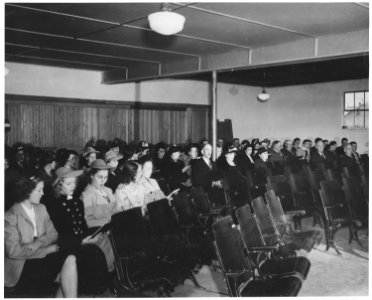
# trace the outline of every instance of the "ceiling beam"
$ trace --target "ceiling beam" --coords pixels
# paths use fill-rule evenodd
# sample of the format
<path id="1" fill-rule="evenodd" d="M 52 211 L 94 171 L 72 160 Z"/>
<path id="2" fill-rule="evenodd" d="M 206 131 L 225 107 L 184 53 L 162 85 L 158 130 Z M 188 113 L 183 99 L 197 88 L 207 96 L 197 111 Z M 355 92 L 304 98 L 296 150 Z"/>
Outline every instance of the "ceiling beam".
<path id="1" fill-rule="evenodd" d="M 49 51 L 65 53 L 78 54 L 84 55 L 91 56 L 106 58 L 110 58 L 127 61 L 132 61 L 144 63 L 155 64 L 162 64 L 158 61 L 147 60 L 130 58 L 120 56 L 108 55 L 101 54 L 88 52 L 80 51 L 65 50 L 61 49 L 47 47 L 39 46 L 28 45 L 24 44 L 16 43 L 5 42 L 5 45 L 14 46 L 16 46 L 28 48 L 32 48 L 40 50 L 45 50 Z"/>
<path id="2" fill-rule="evenodd" d="M 336 59 L 349 58 L 363 56 L 369 57 L 369 52 L 360 52 L 356 53 L 332 56 L 326 56 L 311 58 L 301 59 L 286 61 L 270 63 L 265 63 L 253 65 L 241 66 L 217 69 L 217 73 L 232 72 L 237 71 L 241 71 L 253 69 L 263 69 L 272 67 L 276 67 L 296 64 L 316 62 L 326 61 L 332 59 Z M 192 80 L 192 76 L 196 76 L 210 73 L 214 69 L 210 69 L 201 71 L 177 72 L 166 74 L 159 76 L 147 76 L 129 79 L 125 80 L 118 78 L 114 78 L 110 81 L 104 82 L 106 84 L 112 84 L 128 82 L 135 82 L 152 80 L 165 79 L 174 79 L 188 77 Z"/>
<path id="3" fill-rule="evenodd" d="M 110 45 L 129 48 L 139 49 L 147 51 L 152 51 L 156 52 L 173 54 L 183 56 L 187 56 L 194 57 L 200 59 L 200 55 L 187 53 L 183 52 L 167 50 L 162 50 L 162 49 L 146 47 L 130 45 L 128 44 L 118 43 L 108 42 L 91 39 L 79 38 L 75 38 L 71 36 L 67 36 L 63 35 L 47 33 L 42 32 L 23 29 L 14 28 L 10 27 L 5 27 L 6 30 L 28 33 L 47 36 L 81 41 L 106 45 Z"/>
<path id="4" fill-rule="evenodd" d="M 114 69 L 123 69 L 127 70 L 129 68 L 122 66 L 106 64 L 92 63 L 72 60 L 68 60 L 51 58 L 47 58 L 45 57 L 28 55 L 20 54 L 10 55 L 12 54 L 5 54 L 14 57 L 28 58 L 31 59 L 47 61 L 58 62 L 66 63 L 71 64 L 75 64 L 91 66 L 99 67 L 103 67 L 107 68 L 108 67 Z"/>
<path id="5" fill-rule="evenodd" d="M 19 8 L 27 9 L 45 13 L 52 14 L 74 18 L 90 21 L 102 23 L 107 24 L 112 26 L 106 28 L 90 32 L 74 37 L 74 39 L 80 39 L 93 34 L 113 29 L 119 27 L 124 27 L 145 31 L 155 32 L 152 30 L 144 27 L 132 25 L 129 25 L 129 23 L 146 18 L 148 16 L 135 19 L 125 22 L 121 23 L 115 22 L 94 18 L 81 16 L 79 15 L 69 14 L 53 11 L 43 9 L 35 8 L 27 6 L 14 4 L 6 4 L 7 6 L 11 6 Z M 205 42 L 224 45 L 234 47 L 242 48 L 247 49 L 251 49 L 251 47 L 249 46 L 238 44 L 230 43 L 222 41 L 193 36 L 180 34 L 175 34 L 172 36 L 177 36 L 183 38 L 202 41 Z M 182 5 L 176 9 L 180 9 L 192 5 L 192 3 L 187 5 Z"/>
<path id="6" fill-rule="evenodd" d="M 294 34 L 312 38 L 315 38 L 315 36 L 305 33 L 289 29 L 282 27 L 256 21 L 227 14 L 211 10 L 198 7 L 197 6 L 189 5 L 188 8 L 208 13 L 240 21 L 250 23 L 261 26 L 267 27 L 273 29 L 279 30 Z M 175 3 L 171 3 L 175 5 L 180 5 L 179 3 Z"/>

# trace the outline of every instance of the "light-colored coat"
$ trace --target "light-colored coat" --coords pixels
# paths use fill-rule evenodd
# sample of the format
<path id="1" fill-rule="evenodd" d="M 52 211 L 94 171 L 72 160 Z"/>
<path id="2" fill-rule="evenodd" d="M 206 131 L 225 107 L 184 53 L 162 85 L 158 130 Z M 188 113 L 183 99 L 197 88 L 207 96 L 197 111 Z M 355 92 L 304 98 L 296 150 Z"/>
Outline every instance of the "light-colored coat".
<path id="1" fill-rule="evenodd" d="M 7 287 L 12 287 L 16 285 L 21 275 L 25 261 L 28 259 L 43 258 L 47 255 L 46 247 L 56 242 L 58 237 L 58 235 L 44 205 L 40 204 L 34 206 L 38 236 L 38 240 L 41 244 L 41 246 L 34 255 L 28 256 L 26 254 L 26 247 L 34 241 L 34 228 L 30 219 L 20 204 L 18 203 L 12 206 L 5 214 L 5 234 L 4 238 L 5 242 L 4 280 L 4 285 Z"/>

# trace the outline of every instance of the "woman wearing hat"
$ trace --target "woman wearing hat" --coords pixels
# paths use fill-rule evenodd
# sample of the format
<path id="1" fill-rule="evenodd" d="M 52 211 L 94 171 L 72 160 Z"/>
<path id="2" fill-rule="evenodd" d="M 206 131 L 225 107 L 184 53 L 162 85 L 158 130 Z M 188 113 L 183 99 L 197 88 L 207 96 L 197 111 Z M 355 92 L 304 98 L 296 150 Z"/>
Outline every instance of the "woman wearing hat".
<path id="1" fill-rule="evenodd" d="M 108 178 L 108 172 L 109 166 L 101 159 L 97 159 L 92 163 L 91 168 L 92 168 L 89 174 L 90 183 L 87 185 L 80 198 L 83 202 L 84 206 L 84 213 L 85 219 L 89 232 L 94 232 L 95 230 L 111 221 L 111 215 L 116 211 L 116 200 L 111 189 L 105 186 L 105 184 Z M 106 258 L 108 269 L 111 273 L 114 269 L 114 258 L 112 249 L 107 234 L 103 234 L 101 240 L 103 242 L 98 245 L 104 253 Z"/>
<path id="2" fill-rule="evenodd" d="M 99 152 L 92 147 L 88 147 L 86 152 L 82 155 L 84 158 L 85 159 L 84 164 L 82 168 L 85 172 L 89 172 L 91 168 L 92 163 L 97 159 L 97 155 Z"/>
<path id="3" fill-rule="evenodd" d="M 56 280 L 58 280 L 59 286 L 56 297 L 77 297 L 77 273 L 76 260 L 75 256 L 60 250 L 56 243 L 58 235 L 46 209 L 44 205 L 40 204 L 40 200 L 43 193 L 43 181 L 39 178 L 33 176 L 29 178 L 23 178 L 18 181 L 16 185 L 18 197 L 17 202 L 9 209 L 5 215 L 5 237 L 4 285 L 7 287 L 15 287 L 23 290 L 32 288 L 38 290 L 42 289 Z"/>
<path id="4" fill-rule="evenodd" d="M 88 227 L 85 219 L 84 206 L 82 201 L 74 194 L 76 186 L 77 177 L 81 175 L 84 171 L 74 171 L 63 167 L 56 170 L 57 179 L 54 186 L 54 196 L 52 200 L 47 202 L 47 208 L 56 229 L 59 235 L 58 244 L 61 250 L 75 255 L 77 258 L 77 262 L 79 278 L 79 288 L 89 288 L 89 292 L 100 287 L 105 287 L 105 278 L 108 278 L 107 273 L 107 268 L 104 254 L 98 246 L 105 241 L 101 241 L 105 237 L 98 235 L 94 238 L 88 234 Z"/>
<path id="5" fill-rule="evenodd" d="M 185 186 L 191 185 L 189 177 L 186 172 L 189 168 L 185 167 L 183 162 L 180 160 L 181 150 L 178 146 L 174 145 L 169 150 L 165 163 L 164 168 L 164 172 L 165 178 L 169 184 L 171 191 L 180 188 L 185 188 Z"/>

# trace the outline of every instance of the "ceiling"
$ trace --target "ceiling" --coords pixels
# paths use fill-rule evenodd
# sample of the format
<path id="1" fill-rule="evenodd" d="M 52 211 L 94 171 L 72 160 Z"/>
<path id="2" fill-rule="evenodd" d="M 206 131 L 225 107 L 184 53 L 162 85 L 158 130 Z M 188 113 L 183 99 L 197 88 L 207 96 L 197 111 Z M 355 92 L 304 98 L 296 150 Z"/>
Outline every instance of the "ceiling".
<path id="1" fill-rule="evenodd" d="M 244 51 L 248 53 L 251 49 L 309 38 L 314 40 L 319 36 L 368 29 L 369 23 L 369 11 L 368 3 L 171 3 L 170 8 L 186 17 L 185 29 L 179 34 L 171 36 L 162 36 L 152 31 L 149 27 L 147 19 L 148 14 L 161 10 L 161 3 L 6 3 L 5 8 L 5 60 L 9 61 L 95 70 L 105 72 L 103 78 L 119 78 L 115 82 L 171 77 L 176 74 L 188 73 L 187 78 L 202 79 L 210 75 L 203 75 L 209 68 L 203 66 L 203 62 L 214 55 Z M 248 66 L 244 71 L 244 64 L 233 74 L 229 71 L 221 71 L 220 81 L 262 85 L 262 82 L 273 85 L 293 83 L 302 76 L 306 82 L 311 76 L 320 80 L 329 80 L 325 74 L 333 73 L 329 78 L 343 79 L 348 76 L 362 78 L 368 75 L 368 55 L 362 54 L 345 58 L 330 58 L 327 66 L 327 60 L 316 60 L 311 67 L 310 62 L 290 65 L 286 64 L 271 65 L 264 68 Z M 322 72 L 330 67 L 332 60 L 335 67 L 332 72 Z M 286 83 L 282 78 L 291 77 Z"/>

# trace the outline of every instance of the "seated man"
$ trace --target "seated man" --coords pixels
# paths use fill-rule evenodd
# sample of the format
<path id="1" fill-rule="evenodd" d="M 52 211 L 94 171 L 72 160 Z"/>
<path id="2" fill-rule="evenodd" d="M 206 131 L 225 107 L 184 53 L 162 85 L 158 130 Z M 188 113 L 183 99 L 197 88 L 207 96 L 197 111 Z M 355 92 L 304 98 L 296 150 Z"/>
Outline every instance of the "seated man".
<path id="1" fill-rule="evenodd" d="M 357 177 L 359 177 L 358 167 L 356 161 L 353 156 L 352 153 L 352 146 L 349 144 L 347 144 L 345 148 L 345 154 L 340 157 L 340 160 L 339 165 L 342 172 L 342 168 L 346 167 L 350 170 L 351 174 Z"/>
<path id="2" fill-rule="evenodd" d="M 345 152 L 345 147 L 346 147 L 348 143 L 348 139 L 344 137 L 344 138 L 341 139 L 341 144 L 340 146 L 335 149 L 337 150 L 335 150 L 337 155 L 340 156 L 344 155 L 346 151 Z"/>
<path id="3" fill-rule="evenodd" d="M 201 151 L 202 157 L 195 159 L 192 166 L 191 177 L 193 186 L 198 187 L 202 187 L 209 197 L 212 202 L 220 204 L 225 204 L 224 194 L 222 188 L 222 181 L 223 176 L 217 170 L 215 163 L 211 160 L 212 150 L 212 146 L 208 143 L 201 146 Z"/>
<path id="4" fill-rule="evenodd" d="M 266 191 L 267 177 L 269 174 L 269 169 L 267 163 L 269 156 L 268 150 L 264 148 L 260 148 L 258 151 L 258 157 L 255 161 L 255 166 L 254 170 L 255 170 L 254 182 L 258 189 L 258 195 L 254 195 L 256 196 L 261 195 Z"/>
<path id="5" fill-rule="evenodd" d="M 350 143 L 352 150 L 352 155 L 354 158 L 357 164 L 360 164 L 360 155 L 357 151 L 357 143 L 354 141 L 350 142 Z"/>
<path id="6" fill-rule="evenodd" d="M 315 150 L 312 152 L 309 163 L 311 168 L 314 170 L 317 169 L 319 169 L 321 164 L 324 164 L 325 167 L 328 167 L 330 163 L 330 159 L 327 154 L 328 153 L 324 152 L 324 144 L 322 140 L 320 139 L 318 139 L 314 147 Z"/>

